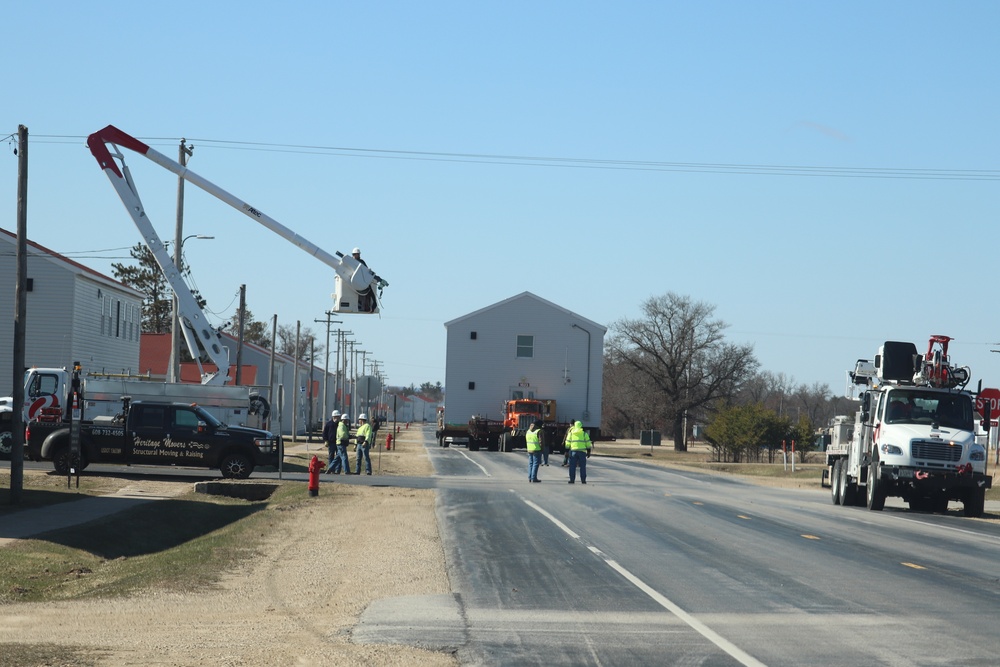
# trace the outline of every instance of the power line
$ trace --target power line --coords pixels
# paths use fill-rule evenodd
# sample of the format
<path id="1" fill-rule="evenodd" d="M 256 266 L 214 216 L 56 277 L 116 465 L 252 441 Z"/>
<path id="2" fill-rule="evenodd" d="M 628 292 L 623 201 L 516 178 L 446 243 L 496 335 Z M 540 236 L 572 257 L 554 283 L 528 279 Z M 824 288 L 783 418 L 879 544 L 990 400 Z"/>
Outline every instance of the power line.
<path id="1" fill-rule="evenodd" d="M 711 163 L 607 159 L 477 153 L 465 153 L 277 143 L 197 138 L 189 138 L 205 147 L 227 150 L 323 155 L 334 157 L 446 162 L 514 166 L 631 171 L 773 176 L 921 180 L 1000 181 L 1000 170 L 820 166 L 816 165 L 784 165 L 741 163 Z M 67 135 L 32 135 L 32 141 L 43 143 L 73 143 L 86 137 Z M 176 142 L 171 137 L 139 138 L 146 143 L 161 141 Z"/>

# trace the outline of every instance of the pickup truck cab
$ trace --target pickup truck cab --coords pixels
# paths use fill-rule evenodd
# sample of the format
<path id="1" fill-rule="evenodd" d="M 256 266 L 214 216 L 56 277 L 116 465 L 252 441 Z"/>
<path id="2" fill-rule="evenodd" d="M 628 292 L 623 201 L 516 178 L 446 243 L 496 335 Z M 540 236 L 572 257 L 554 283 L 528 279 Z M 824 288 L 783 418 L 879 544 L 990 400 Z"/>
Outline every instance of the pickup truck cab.
<path id="1" fill-rule="evenodd" d="M 136 401 L 131 403 L 123 414 L 115 417 L 102 417 L 80 423 L 80 469 L 86 468 L 89 463 L 120 463 L 142 465 L 165 465 L 216 468 L 227 478 L 247 478 L 256 467 L 277 466 L 281 455 L 281 440 L 268 431 L 224 424 L 200 406 L 193 404 Z M 51 460 L 57 473 L 68 474 L 73 464 L 70 448 L 70 425 L 62 421 L 48 421 L 43 418 L 29 423 L 26 440 L 27 456 L 33 460 Z"/>

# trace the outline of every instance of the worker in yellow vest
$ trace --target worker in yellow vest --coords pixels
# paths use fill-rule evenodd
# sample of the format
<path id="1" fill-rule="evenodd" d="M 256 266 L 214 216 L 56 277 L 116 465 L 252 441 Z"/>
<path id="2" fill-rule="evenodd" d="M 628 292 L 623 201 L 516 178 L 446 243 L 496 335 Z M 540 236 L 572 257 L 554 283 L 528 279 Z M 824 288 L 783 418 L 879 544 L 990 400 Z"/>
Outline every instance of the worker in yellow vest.
<path id="1" fill-rule="evenodd" d="M 526 443 L 526 447 L 528 454 L 528 472 L 529 482 L 540 482 L 537 476 L 538 468 L 541 462 L 542 452 L 540 421 L 535 421 L 530 426 L 528 430 L 525 434 Z"/>
<path id="2" fill-rule="evenodd" d="M 579 465 L 581 483 L 586 484 L 586 464 L 591 452 L 592 444 L 588 434 L 580 421 L 576 421 L 568 431 L 566 440 L 569 452 L 569 484 L 575 484 L 576 470 Z"/>
<path id="3" fill-rule="evenodd" d="M 369 450 L 372 445 L 372 440 L 373 436 L 371 427 L 368 423 L 366 414 L 360 414 L 358 417 L 359 425 L 356 431 L 356 464 L 355 475 L 361 475 L 362 459 L 364 460 L 367 475 L 372 475 L 372 470 Z"/>

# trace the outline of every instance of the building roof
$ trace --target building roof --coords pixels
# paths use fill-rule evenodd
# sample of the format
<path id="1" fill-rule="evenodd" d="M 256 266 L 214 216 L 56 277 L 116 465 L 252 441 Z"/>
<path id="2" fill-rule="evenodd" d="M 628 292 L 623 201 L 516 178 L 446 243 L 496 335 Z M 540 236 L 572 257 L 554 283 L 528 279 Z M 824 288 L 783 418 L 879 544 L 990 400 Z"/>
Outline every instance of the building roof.
<path id="1" fill-rule="evenodd" d="M 594 328 L 603 332 L 607 332 L 607 327 L 592 321 L 554 303 L 540 297 L 528 291 L 526 291 L 465 315 L 444 323 L 445 328 L 461 322 L 475 317 L 490 310 L 524 299 L 531 299 L 579 320 L 586 323 Z"/>
<path id="2" fill-rule="evenodd" d="M 119 290 L 130 293 L 140 299 L 144 297 L 144 293 L 134 289 L 116 280 L 68 258 L 28 239 L 26 243 L 29 255 L 43 257 L 62 265 L 71 272 L 80 275 L 85 275 L 90 278 L 113 287 Z M 8 242 L 12 245 L 16 245 L 17 235 L 0 227 L 0 241 Z"/>
<path id="3" fill-rule="evenodd" d="M 152 377 L 166 377 L 168 373 L 172 336 L 168 333 L 142 333 L 140 340 L 140 371 L 144 373 L 148 372 Z M 198 366 L 195 362 L 181 362 L 180 367 L 180 382 L 197 384 L 201 382 Z M 252 385 L 256 383 L 257 365 L 242 365 L 241 379 L 243 384 Z M 216 364 L 204 363 L 203 367 L 206 372 L 212 372 L 217 370 Z M 229 371 L 229 378 L 235 378 L 235 365 Z"/>

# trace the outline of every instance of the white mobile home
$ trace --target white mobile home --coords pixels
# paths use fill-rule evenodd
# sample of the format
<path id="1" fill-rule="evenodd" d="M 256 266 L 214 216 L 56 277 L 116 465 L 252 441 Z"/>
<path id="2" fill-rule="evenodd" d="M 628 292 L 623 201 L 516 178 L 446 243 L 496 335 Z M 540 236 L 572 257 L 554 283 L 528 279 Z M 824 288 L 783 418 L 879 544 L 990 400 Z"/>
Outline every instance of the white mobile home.
<path id="1" fill-rule="evenodd" d="M 27 244 L 27 268 L 25 364 L 30 367 L 68 367 L 78 360 L 87 372 L 136 373 L 139 369 L 142 294 L 109 277 L 99 273 L 29 240 Z M 24 369 L 13 369 L 13 351 L 17 237 L 12 233 L 0 228 L 0 284 L 3 290 L 0 300 L 0 319 L 8 323 L 0 329 L 0 395 L 11 395 L 14 376 L 19 377 Z"/>
<path id="2" fill-rule="evenodd" d="M 464 424 L 473 416 L 501 419 L 504 401 L 516 398 L 555 399 L 558 421 L 581 420 L 585 426 L 599 428 L 601 420 L 604 327 L 529 292 L 523 293 L 447 322 L 445 424 Z"/>

